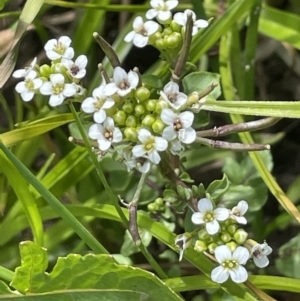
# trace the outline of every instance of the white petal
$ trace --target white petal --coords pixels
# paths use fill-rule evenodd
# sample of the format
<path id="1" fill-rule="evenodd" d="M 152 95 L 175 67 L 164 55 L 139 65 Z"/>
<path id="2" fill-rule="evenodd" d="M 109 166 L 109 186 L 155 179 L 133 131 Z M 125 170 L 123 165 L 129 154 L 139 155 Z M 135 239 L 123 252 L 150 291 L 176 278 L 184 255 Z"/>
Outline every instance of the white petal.
<path id="1" fill-rule="evenodd" d="M 121 130 L 119 128 L 115 128 L 113 132 L 113 142 L 117 143 L 118 142 L 122 141 L 123 136 Z"/>
<path id="2" fill-rule="evenodd" d="M 164 138 L 170 141 L 176 138 L 177 136 L 177 134 L 173 127 L 174 126 L 170 126 L 166 127 L 163 131 L 162 135 L 163 137 Z"/>
<path id="3" fill-rule="evenodd" d="M 95 105 L 94 107 L 95 99 L 91 97 L 89 97 L 87 98 L 83 101 L 81 105 L 81 109 L 86 113 L 93 113 L 95 110 Z"/>
<path id="4" fill-rule="evenodd" d="M 247 221 L 245 217 L 241 216 L 234 216 L 234 219 L 238 222 L 236 223 L 243 224 L 247 224 Z"/>
<path id="5" fill-rule="evenodd" d="M 132 88 L 136 88 L 138 84 L 139 80 L 139 77 L 137 73 L 133 71 L 129 71 L 128 76 L 128 80 L 130 84 L 131 89 Z"/>
<path id="6" fill-rule="evenodd" d="M 122 82 L 128 78 L 127 74 L 124 69 L 120 68 L 122 67 L 117 66 L 114 70 L 113 74 L 113 78 L 115 83 L 118 84 Z"/>
<path id="7" fill-rule="evenodd" d="M 214 268 L 211 273 L 211 278 L 214 282 L 219 283 L 223 283 L 228 280 L 229 276 L 229 272 L 222 267 L 223 266 L 219 266 L 215 268 Z"/>
<path id="8" fill-rule="evenodd" d="M 173 126 L 174 121 L 177 117 L 178 119 L 178 115 L 173 112 L 174 111 L 168 108 L 164 108 L 161 113 L 161 119 L 164 123 L 168 125 Z"/>
<path id="9" fill-rule="evenodd" d="M 216 208 L 214 211 L 216 219 L 220 221 L 223 221 L 229 218 L 229 210 L 225 208 Z"/>
<path id="10" fill-rule="evenodd" d="M 51 95 L 53 93 L 52 86 L 51 82 L 44 82 L 40 88 L 40 91 L 42 95 Z"/>
<path id="11" fill-rule="evenodd" d="M 176 13 L 173 17 L 173 20 L 178 24 L 182 26 L 185 26 L 184 14 L 181 12 Z"/>
<path id="12" fill-rule="evenodd" d="M 22 93 L 23 91 L 27 90 L 26 84 L 23 80 L 22 82 L 20 82 L 16 85 L 15 89 L 18 93 Z"/>
<path id="13" fill-rule="evenodd" d="M 167 5 L 168 10 L 172 10 L 174 8 L 178 5 L 178 1 L 176 0 L 169 0 L 165 2 L 166 7 Z"/>
<path id="14" fill-rule="evenodd" d="M 94 113 L 93 118 L 96 123 L 100 123 L 104 122 L 104 119 L 105 121 L 107 115 L 106 114 L 105 110 L 101 109 L 100 110 Z"/>
<path id="15" fill-rule="evenodd" d="M 87 66 L 88 60 L 86 56 L 84 55 L 80 55 L 75 61 L 75 65 L 79 67 L 79 69 L 83 69 Z"/>
<path id="16" fill-rule="evenodd" d="M 155 137 L 155 146 L 156 150 L 161 151 L 167 150 L 165 149 L 168 147 L 168 143 L 167 140 L 161 137 Z"/>
<path id="17" fill-rule="evenodd" d="M 70 97 L 76 94 L 76 87 L 74 83 L 69 83 L 71 84 L 65 84 L 65 87 L 63 91 L 63 95 L 67 97 Z"/>
<path id="18" fill-rule="evenodd" d="M 40 88 L 41 87 L 43 83 L 42 79 L 38 78 L 37 78 L 33 80 L 34 88 L 35 90 Z"/>
<path id="19" fill-rule="evenodd" d="M 162 22 L 164 22 L 170 19 L 171 19 L 172 14 L 171 13 L 170 11 L 159 11 L 158 16 L 157 14 L 157 19 Z"/>
<path id="20" fill-rule="evenodd" d="M 92 124 L 94 125 L 90 126 L 88 134 L 90 138 L 95 140 L 99 140 L 104 138 L 102 134 L 103 128 L 103 126 L 99 124 Z"/>
<path id="21" fill-rule="evenodd" d="M 105 95 L 110 96 L 114 94 L 118 91 L 118 87 L 117 87 L 116 83 L 110 83 L 106 85 L 104 89 L 104 91 Z"/>
<path id="22" fill-rule="evenodd" d="M 48 50 L 50 51 L 46 51 L 46 53 L 47 57 L 51 60 L 56 60 L 60 58 L 62 56 L 56 52 L 52 50 Z"/>
<path id="23" fill-rule="evenodd" d="M 199 212 L 194 212 L 191 217 L 191 221 L 195 224 L 201 224 L 205 223 L 204 218 L 204 217 L 203 213 Z"/>
<path id="24" fill-rule="evenodd" d="M 239 211 L 241 215 L 243 215 L 247 212 L 248 208 L 248 203 L 245 201 L 243 200 L 239 202 L 237 206 L 237 208 Z"/>
<path id="25" fill-rule="evenodd" d="M 166 92 L 167 96 L 169 94 L 178 93 L 179 91 L 179 87 L 177 83 L 171 81 L 167 84 L 166 84 L 163 90 L 165 94 Z"/>
<path id="26" fill-rule="evenodd" d="M 239 265 L 234 269 L 229 269 L 229 273 L 231 277 L 232 280 L 237 283 L 241 283 L 246 281 L 248 277 L 248 274 L 245 268 L 244 267 Z"/>
<path id="27" fill-rule="evenodd" d="M 200 212 L 204 212 L 211 211 L 213 210 L 213 206 L 211 201 L 210 200 L 206 198 L 203 198 L 199 200 L 197 205 Z"/>
<path id="28" fill-rule="evenodd" d="M 210 235 L 214 235 L 215 234 L 219 231 L 220 227 L 220 226 L 217 220 L 213 220 L 210 222 L 206 223 L 206 230 Z"/>
<path id="29" fill-rule="evenodd" d="M 26 69 L 21 69 L 14 71 L 12 75 L 14 78 L 20 78 L 25 76 L 26 74 Z"/>
<path id="30" fill-rule="evenodd" d="M 111 98 L 107 98 L 102 107 L 104 109 L 108 109 L 112 107 L 115 103 L 115 101 Z"/>
<path id="31" fill-rule="evenodd" d="M 195 26 L 199 28 L 206 28 L 209 24 L 206 20 L 200 19 L 198 21 L 197 19 L 194 23 L 194 27 Z"/>
<path id="32" fill-rule="evenodd" d="M 243 264 L 244 266 L 248 260 L 250 256 L 248 249 L 247 249 L 244 247 L 238 246 L 234 251 L 232 255 L 232 259 L 235 259 L 239 264 Z"/>
<path id="33" fill-rule="evenodd" d="M 107 126 L 109 129 L 114 129 L 114 120 L 110 117 L 108 117 L 103 124 L 103 125 L 106 129 Z"/>
<path id="34" fill-rule="evenodd" d="M 44 47 L 45 51 L 49 51 L 54 49 L 53 48 L 57 46 L 57 41 L 56 39 L 52 39 L 50 40 L 46 43 Z"/>
<path id="35" fill-rule="evenodd" d="M 105 151 L 109 149 L 111 145 L 111 142 L 108 140 L 104 140 L 104 139 L 102 140 L 98 140 L 98 145 L 100 149 L 100 150 Z"/>
<path id="36" fill-rule="evenodd" d="M 143 147 L 143 145 L 137 145 L 132 148 L 132 152 L 135 157 L 143 157 L 145 154 L 146 153 Z"/>
<path id="37" fill-rule="evenodd" d="M 145 162 L 140 166 L 136 168 L 142 173 L 146 173 L 150 170 L 151 164 L 149 161 L 147 161 Z"/>
<path id="38" fill-rule="evenodd" d="M 196 139 L 196 132 L 193 128 L 189 127 L 189 128 L 179 130 L 178 135 L 178 139 L 182 142 L 186 144 L 188 144 L 193 143 Z"/>
<path id="39" fill-rule="evenodd" d="M 183 112 L 179 114 L 179 118 L 184 128 L 188 128 L 191 127 L 192 124 L 194 119 L 194 115 L 193 113 L 189 111 L 184 111 L 186 112 Z"/>
<path id="40" fill-rule="evenodd" d="M 62 36 L 58 39 L 58 43 L 60 43 L 64 45 L 65 47 L 69 47 L 72 41 L 68 36 Z"/>
<path id="41" fill-rule="evenodd" d="M 155 9 L 149 9 L 146 13 L 146 18 L 148 19 L 152 19 L 156 17 L 158 13 Z"/>
<path id="42" fill-rule="evenodd" d="M 148 42 L 148 36 L 143 36 L 139 34 L 135 34 L 134 38 L 133 39 L 133 44 L 137 47 L 142 48 L 146 46 Z"/>
<path id="43" fill-rule="evenodd" d="M 58 106 L 62 104 L 64 100 L 64 96 L 60 93 L 61 94 L 54 95 L 54 94 L 50 96 L 49 103 L 49 105 L 53 107 Z"/>
<path id="44" fill-rule="evenodd" d="M 23 91 L 21 94 L 21 99 L 22 97 L 23 101 L 27 102 L 31 100 L 32 100 L 33 97 L 35 93 L 33 92 L 35 91 Z"/>
<path id="45" fill-rule="evenodd" d="M 63 84 L 64 84 L 64 76 L 61 74 L 52 74 L 51 73 L 50 78 L 52 85 Z"/>
<path id="46" fill-rule="evenodd" d="M 215 257 L 218 263 L 219 262 L 221 265 L 224 261 L 228 260 L 231 260 L 232 258 L 232 254 L 228 246 L 224 245 L 223 245 L 216 247 L 215 252 Z"/>
<path id="47" fill-rule="evenodd" d="M 149 159 L 149 160 L 155 164 L 159 164 L 160 160 L 161 160 L 160 156 L 156 150 L 154 150 L 148 153 Z"/>
<path id="48" fill-rule="evenodd" d="M 253 259 L 254 262 L 256 266 L 260 268 L 264 268 L 264 267 L 268 266 L 269 262 L 269 260 L 267 256 L 263 256 L 259 258 L 258 258 L 254 256 Z"/>
<path id="49" fill-rule="evenodd" d="M 137 16 L 133 22 L 133 28 L 136 29 L 140 29 L 138 28 L 143 27 L 144 23 L 142 18 L 143 17 L 139 16 L 138 17 Z"/>
<path id="50" fill-rule="evenodd" d="M 126 42 L 131 42 L 135 36 L 136 34 L 136 32 L 134 31 L 129 32 L 125 37 L 124 40 Z"/>
<path id="51" fill-rule="evenodd" d="M 140 142 L 145 143 L 149 137 L 150 138 L 152 136 L 150 132 L 146 129 L 140 129 L 138 133 L 138 137 L 139 141 L 142 141 Z"/>
<path id="52" fill-rule="evenodd" d="M 144 25 L 144 27 L 146 31 L 148 36 L 153 34 L 158 31 L 159 27 L 158 23 L 157 23 L 153 21 L 147 21 Z"/>

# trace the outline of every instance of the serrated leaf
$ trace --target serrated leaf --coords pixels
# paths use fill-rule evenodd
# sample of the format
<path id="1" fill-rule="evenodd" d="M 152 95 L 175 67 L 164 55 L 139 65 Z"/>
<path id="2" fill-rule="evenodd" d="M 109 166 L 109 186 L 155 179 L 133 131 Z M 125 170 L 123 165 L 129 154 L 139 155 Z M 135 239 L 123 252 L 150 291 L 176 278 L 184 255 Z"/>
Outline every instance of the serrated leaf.
<path id="1" fill-rule="evenodd" d="M 20 244 L 21 260 L 21 267 L 17 268 L 15 272 L 15 276 L 11 284 L 15 288 L 23 292 L 32 294 L 41 293 L 47 293 L 57 291 L 61 291 L 88 290 L 102 289 L 109 290 L 126 290 L 148 294 L 148 301 L 153 301 L 160 300 L 161 296 L 164 296 L 165 300 L 176 301 L 183 300 L 170 289 L 158 278 L 153 274 L 141 269 L 117 264 L 111 255 L 100 255 L 88 254 L 84 256 L 76 254 L 70 254 L 66 257 L 59 257 L 56 264 L 50 273 L 45 272 L 48 263 L 46 250 L 37 246 L 34 242 L 27 241 Z M 65 299 L 69 301 L 74 299 Z"/>

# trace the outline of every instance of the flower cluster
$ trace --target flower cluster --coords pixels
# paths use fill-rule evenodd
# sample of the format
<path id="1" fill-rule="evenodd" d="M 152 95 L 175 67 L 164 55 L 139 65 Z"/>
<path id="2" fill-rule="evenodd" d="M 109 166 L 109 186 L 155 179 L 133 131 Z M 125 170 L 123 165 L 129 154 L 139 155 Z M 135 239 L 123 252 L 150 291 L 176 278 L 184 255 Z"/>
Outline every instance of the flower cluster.
<path id="1" fill-rule="evenodd" d="M 177 236 L 175 243 L 180 250 L 180 260 L 185 249 L 193 245 L 195 250 L 199 252 L 207 252 L 214 256 L 219 266 L 213 269 L 211 273 L 212 280 L 218 283 L 223 283 L 230 277 L 234 282 L 238 283 L 245 282 L 249 276 L 244 266 L 250 258 L 252 259 L 255 265 L 260 268 L 266 267 L 269 263 L 268 256 L 273 250 L 266 242 L 260 244 L 248 238 L 248 233 L 237 225 L 240 224 L 246 224 L 247 220 L 244 216 L 248 209 L 248 205 L 246 201 L 242 200 L 234 207 L 230 210 L 225 208 L 215 208 L 212 202 L 207 198 L 203 198 L 198 201 L 197 208 L 199 210 L 193 213 L 191 219 L 192 223 L 201 227 L 190 233 L 185 233 Z"/>
<path id="2" fill-rule="evenodd" d="M 35 94 L 40 94 L 49 96 L 49 104 L 53 107 L 61 105 L 65 99 L 72 97 L 75 98 L 80 98 L 84 92 L 83 87 L 79 84 L 79 80 L 85 76 L 86 72 L 87 58 L 85 55 L 81 55 L 73 62 L 74 50 L 71 46 L 71 39 L 66 36 L 61 36 L 58 40 L 54 39 L 49 40 L 44 47 L 47 56 L 51 61 L 51 66 L 47 65 L 39 66 L 36 63 L 36 57 L 29 66 L 24 69 L 17 70 L 13 73 L 13 77 L 18 78 L 24 78 L 24 81 L 19 82 L 16 86 L 16 91 L 20 94 L 22 99 L 27 102 L 32 100 Z"/>

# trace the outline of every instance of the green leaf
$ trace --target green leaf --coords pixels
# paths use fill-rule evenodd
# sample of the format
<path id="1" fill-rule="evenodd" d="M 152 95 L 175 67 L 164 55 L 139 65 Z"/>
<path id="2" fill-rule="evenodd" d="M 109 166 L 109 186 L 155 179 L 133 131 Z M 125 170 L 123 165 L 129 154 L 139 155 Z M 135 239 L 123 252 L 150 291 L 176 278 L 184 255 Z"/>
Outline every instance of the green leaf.
<path id="1" fill-rule="evenodd" d="M 21 266 L 16 269 L 15 276 L 11 285 L 18 290 L 27 294 L 46 293 L 58 291 L 64 291 L 71 292 L 75 290 L 81 290 L 85 289 L 90 290 L 98 289 L 103 290 L 128 290 L 134 292 L 144 293 L 150 296 L 146 300 L 153 301 L 160 300 L 161 296 L 164 296 L 165 300 L 178 301 L 183 300 L 170 289 L 158 278 L 153 274 L 138 268 L 116 264 L 112 256 L 108 255 L 100 255 L 88 254 L 84 256 L 76 254 L 70 254 L 66 257 L 59 257 L 51 273 L 44 272 L 48 264 L 46 250 L 29 241 L 20 243 L 20 249 L 22 261 Z"/>
<path id="2" fill-rule="evenodd" d="M 223 178 L 220 180 L 216 180 L 209 184 L 209 185 L 206 190 L 207 194 L 208 192 L 212 200 L 215 200 L 223 194 L 228 189 L 229 185 L 229 181 L 226 175 L 227 174 L 223 174 Z"/>
<path id="3" fill-rule="evenodd" d="M 206 72 L 194 72 L 184 77 L 184 78 L 182 82 L 184 88 L 184 92 L 185 94 L 189 94 L 195 92 L 200 92 L 211 86 L 211 84 L 215 82 L 219 83 L 220 81 L 220 75 L 216 73 Z M 218 85 L 209 95 L 213 96 L 213 99 L 217 99 L 221 94 L 221 92 L 220 85 Z"/>
<path id="4" fill-rule="evenodd" d="M 161 79 L 157 76 L 152 74 L 144 74 L 146 75 L 142 75 L 142 82 L 147 86 L 151 88 L 159 89 L 159 88 L 163 87 L 163 83 Z"/>

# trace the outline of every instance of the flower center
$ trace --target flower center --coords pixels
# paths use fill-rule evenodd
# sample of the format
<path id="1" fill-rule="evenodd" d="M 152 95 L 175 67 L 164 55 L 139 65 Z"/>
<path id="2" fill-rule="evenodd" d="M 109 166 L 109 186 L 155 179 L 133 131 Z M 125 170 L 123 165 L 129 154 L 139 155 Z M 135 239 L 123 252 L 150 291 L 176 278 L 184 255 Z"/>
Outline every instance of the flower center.
<path id="1" fill-rule="evenodd" d="M 130 88 L 130 83 L 126 80 L 124 80 L 118 83 L 118 87 L 122 90 L 126 90 L 126 89 Z"/>
<path id="2" fill-rule="evenodd" d="M 62 55 L 65 53 L 66 49 L 64 45 L 60 42 L 59 42 L 57 46 L 54 47 L 54 51 Z"/>
<path id="3" fill-rule="evenodd" d="M 104 98 L 98 98 L 97 96 L 96 100 L 93 105 L 94 105 L 94 107 L 95 111 L 99 111 L 102 107 L 106 99 Z"/>
<path id="4" fill-rule="evenodd" d="M 173 93 L 168 94 L 168 98 L 171 103 L 175 103 L 177 99 L 178 93 L 175 92 Z"/>
<path id="5" fill-rule="evenodd" d="M 143 36 L 148 36 L 148 33 L 144 26 L 142 26 L 140 27 L 136 29 L 135 28 L 135 32 L 136 32 L 142 35 Z"/>
<path id="6" fill-rule="evenodd" d="M 25 81 L 25 85 L 28 90 L 34 90 L 34 84 L 32 80 L 30 79 L 26 79 Z"/>
<path id="7" fill-rule="evenodd" d="M 107 126 L 105 130 L 104 136 L 107 140 L 112 141 L 113 139 L 113 133 Z"/>
<path id="8" fill-rule="evenodd" d="M 71 68 L 70 67 L 70 71 L 73 76 L 77 75 L 80 70 L 79 67 L 74 64 L 73 64 Z"/>
<path id="9" fill-rule="evenodd" d="M 145 141 L 144 146 L 144 148 L 147 152 L 153 150 L 155 147 L 155 141 L 154 137 L 150 137 Z"/>
<path id="10" fill-rule="evenodd" d="M 209 211 L 205 213 L 204 220 L 206 223 L 213 221 L 215 216 L 214 217 L 214 213 L 213 211 Z"/>
<path id="11" fill-rule="evenodd" d="M 241 213 L 236 207 L 232 212 L 232 214 L 239 217 L 243 215 Z"/>
<path id="12" fill-rule="evenodd" d="M 136 166 L 139 167 L 143 166 L 147 159 L 142 157 L 140 157 L 136 159 Z"/>
<path id="13" fill-rule="evenodd" d="M 175 131 L 178 131 L 183 128 L 182 124 L 179 118 L 176 118 L 173 123 L 173 127 Z"/>
<path id="14" fill-rule="evenodd" d="M 256 249 L 253 253 L 253 257 L 254 256 L 259 259 L 263 258 L 262 257 L 262 251 L 260 249 Z"/>
<path id="15" fill-rule="evenodd" d="M 236 268 L 239 264 L 236 260 L 226 260 L 222 263 L 222 267 L 226 269 L 226 268 L 228 269 L 232 269 Z"/>
<path id="16" fill-rule="evenodd" d="M 53 94 L 57 94 L 55 95 L 61 94 L 64 88 L 64 84 L 56 84 L 56 85 L 52 87 Z"/>

